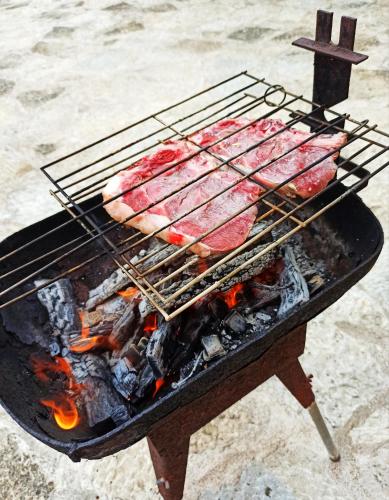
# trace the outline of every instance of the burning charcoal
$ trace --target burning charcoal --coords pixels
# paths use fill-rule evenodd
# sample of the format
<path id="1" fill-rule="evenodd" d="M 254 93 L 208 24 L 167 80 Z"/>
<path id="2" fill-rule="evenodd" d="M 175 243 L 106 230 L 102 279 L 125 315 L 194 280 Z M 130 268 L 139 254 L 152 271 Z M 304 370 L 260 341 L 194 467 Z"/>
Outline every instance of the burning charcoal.
<path id="1" fill-rule="evenodd" d="M 124 398 L 128 399 L 132 396 L 135 391 L 137 387 L 137 372 L 128 360 L 124 358 L 125 359 L 120 359 L 113 369 L 113 384 L 115 388 Z"/>
<path id="2" fill-rule="evenodd" d="M 219 297 L 215 297 L 214 299 L 209 302 L 208 307 L 215 318 L 221 320 L 226 316 L 229 310 L 229 309 L 226 303 L 223 299 Z"/>
<path id="3" fill-rule="evenodd" d="M 277 300 L 280 296 L 280 291 L 279 287 L 274 287 L 274 289 L 262 288 L 256 286 L 252 286 L 251 291 L 254 298 L 252 304 L 247 308 L 247 312 L 255 311 L 263 308 Z"/>
<path id="4" fill-rule="evenodd" d="M 69 345 L 69 350 L 72 352 L 79 353 L 111 349 L 112 345 L 109 337 L 101 335 L 84 337 L 77 336 L 76 338 L 70 340 Z"/>
<path id="5" fill-rule="evenodd" d="M 141 317 L 143 319 L 155 310 L 154 306 L 146 299 L 145 298 L 141 300 L 138 305 L 138 309 Z"/>
<path id="6" fill-rule="evenodd" d="M 82 385 L 81 397 L 82 397 L 88 420 L 88 426 L 93 427 L 100 426 L 113 421 L 112 416 L 117 408 L 122 406 L 122 400 L 112 386 L 110 372 L 104 358 L 89 354 L 74 354 L 69 351 L 69 339 L 71 334 L 80 331 L 80 322 L 77 309 L 74 301 L 72 287 L 69 279 L 62 279 L 38 291 L 38 297 L 42 304 L 47 308 L 51 325 L 54 331 L 59 332 L 59 337 L 63 346 L 62 355 L 71 367 L 73 377 L 77 383 Z"/>
<path id="7" fill-rule="evenodd" d="M 105 321 L 95 326 L 90 328 L 89 335 L 90 337 L 97 336 L 107 336 L 111 334 L 113 327 L 113 322 L 109 321 Z"/>
<path id="8" fill-rule="evenodd" d="M 202 337 L 201 341 L 204 348 L 204 360 L 209 361 L 214 358 L 222 356 L 226 354 L 226 352 L 223 347 L 217 335 L 210 335 Z"/>
<path id="9" fill-rule="evenodd" d="M 142 337 L 139 341 L 137 345 L 139 352 L 143 352 L 146 348 L 148 344 L 149 340 L 147 337 Z"/>
<path id="10" fill-rule="evenodd" d="M 103 310 L 89 311 L 85 310 L 87 311 L 83 311 L 83 323 L 85 326 L 92 327 L 96 325 L 102 321 L 103 319 Z"/>
<path id="11" fill-rule="evenodd" d="M 179 337 L 180 341 L 185 344 L 191 345 L 195 344 L 198 339 L 203 332 L 208 329 L 212 320 L 209 312 L 206 308 L 202 308 L 195 312 L 198 314 L 193 314 L 189 315 L 181 333 Z"/>
<path id="12" fill-rule="evenodd" d="M 86 303 L 86 308 L 90 310 L 101 304 L 113 295 L 127 286 L 131 281 L 127 274 L 121 269 L 117 269 L 97 287 L 89 292 L 89 297 Z M 149 251 L 150 257 L 145 260 L 145 263 L 149 268 L 159 261 L 175 252 L 179 248 L 173 245 L 168 245 L 156 239 L 155 238 L 150 245 Z M 142 249 L 138 254 L 130 259 L 131 264 L 136 264 L 140 259 L 146 255 L 146 250 Z M 138 268 L 142 271 L 142 265 Z M 159 247 L 161 250 L 157 251 Z M 163 248 L 165 244 L 167 246 Z"/>
<path id="13" fill-rule="evenodd" d="M 122 349 L 120 353 L 120 358 L 125 358 L 136 368 L 138 368 L 143 359 L 137 345 L 136 345 L 132 343 L 131 345 L 127 347 Z"/>
<path id="14" fill-rule="evenodd" d="M 102 426 L 113 421 L 113 417 L 118 408 L 122 407 L 122 400 L 111 384 L 111 379 L 110 372 L 103 358 L 92 354 L 81 354 L 83 355 L 68 354 L 66 358 L 72 369 L 72 372 L 76 382 L 82 385 L 82 396 L 85 407 L 88 420 L 88 426 L 93 427 Z"/>
<path id="15" fill-rule="evenodd" d="M 268 251 L 256 260 L 249 266 L 243 269 L 228 280 L 221 284 L 219 291 L 226 291 L 236 284 L 243 282 L 259 274 L 270 265 L 272 264 L 277 256 L 277 249 L 273 249 Z M 212 274 L 212 281 L 216 281 L 222 278 L 227 274 L 246 262 L 253 257 L 268 247 L 268 244 L 260 244 L 238 255 L 229 261 L 217 267 Z"/>
<path id="16" fill-rule="evenodd" d="M 51 358 L 52 357 L 58 356 L 61 352 L 61 348 L 59 344 L 56 340 L 51 340 L 49 346 L 49 350 Z"/>
<path id="17" fill-rule="evenodd" d="M 128 338 L 131 334 L 131 326 L 135 319 L 135 311 L 136 303 L 131 301 L 127 306 L 123 314 L 116 322 L 113 326 L 111 337 L 113 343 L 123 344 Z"/>
<path id="18" fill-rule="evenodd" d="M 263 332 L 265 328 L 268 327 L 272 320 L 272 318 L 270 315 L 263 312 L 255 312 L 257 313 L 249 314 L 247 316 L 247 320 L 249 324 L 251 326 L 255 333 Z"/>
<path id="19" fill-rule="evenodd" d="M 271 322 L 272 318 L 270 315 L 262 312 L 258 312 L 254 315 L 257 322 L 260 322 L 264 324 Z"/>
<path id="20" fill-rule="evenodd" d="M 114 294 L 124 288 L 130 281 L 130 280 L 126 273 L 121 269 L 117 269 L 105 280 L 97 287 L 89 292 L 89 297 L 86 303 L 85 307 L 89 310 L 95 308 L 99 304 L 103 303 L 108 299 Z"/>
<path id="21" fill-rule="evenodd" d="M 80 324 L 78 312 L 73 293 L 72 285 L 69 279 L 60 279 L 38 291 L 37 295 L 40 302 L 48 311 L 50 323 L 53 329 L 61 332 L 62 341 L 67 345 L 70 335 L 80 330 Z M 41 281 L 36 281 L 34 286 L 40 286 L 45 282 Z"/>
<path id="22" fill-rule="evenodd" d="M 104 426 L 112 421 L 116 414 L 117 408 L 121 408 L 122 406 L 117 392 L 110 388 L 106 381 L 99 378 L 92 379 L 87 379 L 83 385 L 84 388 L 82 393 L 88 420 L 88 425 L 93 428 Z"/>
<path id="23" fill-rule="evenodd" d="M 201 280 L 198 287 L 195 286 L 191 287 L 190 292 L 180 294 L 178 298 L 169 305 L 176 307 L 188 301 L 195 295 L 201 292 L 205 286 L 220 280 L 228 274 L 268 247 L 270 244 L 259 244 L 240 254 L 229 261 L 220 265 L 208 276 Z M 271 265 L 278 256 L 278 249 L 271 249 L 264 254 L 251 264 L 224 282 L 220 284 L 219 291 L 226 291 L 238 283 L 246 281 L 259 274 L 270 265 Z M 180 288 L 192 281 L 192 275 L 190 278 L 181 280 L 170 284 L 163 289 L 164 295 L 168 296 L 174 293 Z M 138 306 L 142 318 L 154 311 L 154 306 L 144 298 Z"/>
<path id="24" fill-rule="evenodd" d="M 147 363 L 145 367 L 138 378 L 138 388 L 136 391 L 135 396 L 140 399 L 144 397 L 146 393 L 150 388 L 156 379 L 153 371 L 150 365 Z"/>
<path id="25" fill-rule="evenodd" d="M 266 229 L 269 225 L 269 221 L 261 221 L 254 224 L 249 234 L 248 239 L 260 233 Z M 261 242 L 264 243 L 270 242 L 272 241 L 271 232 L 269 232 L 261 237 Z"/>
<path id="26" fill-rule="evenodd" d="M 126 299 L 119 295 L 117 295 L 97 306 L 95 312 L 101 313 L 103 318 L 114 321 L 120 317 L 123 313 L 128 303 Z"/>
<path id="27" fill-rule="evenodd" d="M 240 334 L 244 334 L 247 329 L 247 324 L 245 319 L 238 311 L 234 310 L 232 310 L 224 320 L 224 325 L 226 326 L 235 333 Z"/>
<path id="28" fill-rule="evenodd" d="M 281 303 L 277 314 L 279 318 L 285 317 L 291 309 L 309 300 L 309 292 L 307 284 L 297 264 L 292 248 L 289 246 L 284 246 L 284 267 L 280 277 L 280 283 L 283 288 L 280 292 L 281 298 Z"/>
<path id="29" fill-rule="evenodd" d="M 158 329 L 154 331 L 150 339 L 146 349 L 146 356 L 149 363 L 153 371 L 156 378 L 162 378 L 165 374 L 167 369 L 166 362 L 163 355 L 164 353 L 164 345 L 167 339 L 172 331 L 172 322 L 164 322 Z"/>

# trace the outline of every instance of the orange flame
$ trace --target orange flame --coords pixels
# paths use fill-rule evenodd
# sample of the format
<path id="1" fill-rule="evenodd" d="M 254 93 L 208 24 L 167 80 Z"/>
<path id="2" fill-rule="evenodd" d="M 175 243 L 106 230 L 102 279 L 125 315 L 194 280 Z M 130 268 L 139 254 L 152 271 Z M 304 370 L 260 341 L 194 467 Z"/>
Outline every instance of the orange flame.
<path id="1" fill-rule="evenodd" d="M 239 283 L 235 285 L 229 290 L 224 293 L 224 299 L 229 309 L 231 309 L 237 305 L 238 301 L 237 295 L 243 290 L 243 283 Z"/>
<path id="2" fill-rule="evenodd" d="M 152 313 L 145 318 L 144 331 L 145 332 L 152 332 L 157 329 L 157 315 L 156 313 Z"/>
<path id="3" fill-rule="evenodd" d="M 135 287 L 130 287 L 125 290 L 119 291 L 118 290 L 117 294 L 127 301 L 128 301 L 134 297 L 138 292 L 138 289 Z"/>
<path id="4" fill-rule="evenodd" d="M 80 420 L 78 411 L 75 402 L 70 398 L 66 396 L 57 397 L 57 401 L 53 400 L 41 400 L 40 403 L 45 406 L 52 409 L 53 415 L 56 422 L 59 427 L 64 430 L 70 430 L 74 428 L 78 425 Z"/>
<path id="5" fill-rule="evenodd" d="M 85 320 L 85 314 L 83 311 L 79 311 L 79 315 L 81 323 L 81 336 L 82 338 L 86 338 L 89 337 L 90 332 L 90 328 L 86 321 Z"/>
<path id="6" fill-rule="evenodd" d="M 70 351 L 77 353 L 83 353 L 88 351 L 94 348 L 102 348 L 105 350 L 113 350 L 118 347 L 116 343 L 111 339 L 106 336 L 99 335 L 86 338 L 79 338 L 73 341 L 73 342 L 69 347 Z"/>
<path id="7" fill-rule="evenodd" d="M 50 380 L 49 373 L 62 373 L 66 375 L 69 379 L 72 379 L 72 371 L 70 366 L 64 358 L 60 357 L 56 357 L 52 360 L 42 359 L 36 356 L 31 356 L 31 363 L 35 374 L 38 379 L 44 382 L 48 382 Z"/>
<path id="8" fill-rule="evenodd" d="M 165 381 L 164 378 L 160 378 L 155 381 L 155 388 L 152 396 L 154 399 L 156 395 L 161 388 L 165 385 Z"/>

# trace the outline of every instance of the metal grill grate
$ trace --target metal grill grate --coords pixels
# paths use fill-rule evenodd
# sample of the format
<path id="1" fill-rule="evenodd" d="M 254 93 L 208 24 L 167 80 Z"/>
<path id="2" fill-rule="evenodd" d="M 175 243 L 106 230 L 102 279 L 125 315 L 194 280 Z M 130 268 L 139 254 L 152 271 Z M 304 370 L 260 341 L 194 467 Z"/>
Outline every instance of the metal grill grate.
<path id="1" fill-rule="evenodd" d="M 96 261 L 106 252 L 166 319 L 172 318 L 240 272 L 252 265 L 260 258 L 306 226 L 349 194 L 358 191 L 375 175 L 388 165 L 387 151 L 389 147 L 388 134 L 378 130 L 376 125 L 369 125 L 367 120 L 361 122 L 331 110 L 325 110 L 332 119 L 328 122 L 318 118 L 318 111 L 325 109 L 300 96 L 287 91 L 279 85 L 273 85 L 248 73 L 244 72 L 223 81 L 47 165 L 41 169 L 55 186 L 51 193 L 71 215 L 72 219 L 0 259 L 4 260 L 30 245 L 39 245 L 41 238 L 48 238 L 57 230 L 78 221 L 85 230 L 85 234 L 3 275 L 0 280 L 15 275 L 15 281 L 0 293 L 3 307 L 35 291 L 40 287 L 34 287 L 15 296 L 8 296 L 22 284 L 34 280 L 41 272 L 95 241 L 101 243 L 101 251 L 51 279 L 53 281 Z M 191 210 L 192 212 L 246 179 L 258 183 L 251 175 L 263 169 L 321 133 L 342 131 L 349 135 L 338 162 L 338 179 L 327 186 L 325 193 L 341 182 L 347 185 L 346 191 L 314 211 L 308 209 L 320 193 L 304 201 L 296 201 L 285 196 L 278 190 L 340 149 L 330 151 L 274 188 L 266 188 L 257 201 L 252 203 L 208 231 L 194 241 L 199 241 L 257 202 L 262 207 L 258 219 L 270 221 L 265 228 L 249 237 L 243 244 L 231 251 L 214 258 L 206 269 L 198 263 L 202 260 L 197 256 L 184 254 L 193 243 L 176 248 L 164 242 L 146 253 L 134 263 L 130 258 L 153 239 L 157 232 L 146 235 L 131 229 L 127 236 L 118 240 L 112 236 L 121 224 L 112 220 L 101 224 L 95 215 L 107 202 L 99 201 L 90 208 L 84 210 L 80 203 L 99 193 L 112 176 L 125 169 L 169 139 L 180 139 L 226 118 L 235 118 L 243 115 L 248 116 L 251 124 L 263 118 L 281 118 L 290 127 L 305 129 L 310 125 L 315 131 L 313 135 L 267 163 L 247 174 L 232 162 L 283 131 L 281 130 L 263 139 L 237 155 L 226 160 L 217 157 L 211 149 L 214 145 L 237 133 L 248 125 L 206 147 L 194 143 L 196 151 L 161 171 L 157 175 L 203 152 L 217 158 L 220 167 L 227 165 L 240 174 L 240 179 Z M 269 232 L 277 226 L 277 239 L 238 265 L 223 266 L 255 244 L 259 244 Z M 209 282 L 210 274 L 223 269 L 228 270 L 215 281 Z M 180 187 L 177 192 L 202 178 L 204 174 Z M 172 192 L 147 207 L 150 208 L 176 192 Z M 172 221 L 169 225 L 187 216 L 189 211 Z M 131 215 L 129 219 L 143 212 L 146 208 Z M 131 191 L 133 186 L 116 197 Z M 45 264 L 36 270 L 39 261 Z M 137 184 L 138 188 L 150 179 Z M 186 276 L 191 268 L 191 278 Z"/>

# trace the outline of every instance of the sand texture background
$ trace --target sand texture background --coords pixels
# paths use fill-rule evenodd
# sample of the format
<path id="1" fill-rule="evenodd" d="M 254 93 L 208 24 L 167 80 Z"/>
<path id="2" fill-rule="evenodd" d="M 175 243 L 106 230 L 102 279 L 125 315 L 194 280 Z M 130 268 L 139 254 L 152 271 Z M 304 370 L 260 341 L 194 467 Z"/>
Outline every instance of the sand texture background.
<path id="1" fill-rule="evenodd" d="M 222 79 L 245 69 L 311 97 L 312 55 L 289 44 L 298 36 L 313 36 L 315 12 L 318 7 L 335 11 L 335 31 L 342 13 L 359 17 L 356 51 L 369 53 L 369 59 L 353 71 L 348 110 L 358 119 L 368 119 L 389 131 L 388 100 L 388 49 L 389 3 L 384 0 L 309 1 L 201 0 L 134 1 L 0 0 L 0 237 L 4 237 L 58 210 L 57 204 L 48 193 L 49 186 L 39 169 L 42 164 Z M 313 373 L 316 396 L 342 452 L 342 462 L 331 464 L 308 416 L 275 379 L 269 381 L 201 430 L 192 438 L 185 498 L 193 499 L 382 499 L 388 496 L 388 373 L 389 289 L 388 252 L 387 245 L 373 270 L 344 297 L 309 324 L 306 351 L 302 360 L 307 372 Z M 0 499 L 100 500 L 148 499 L 157 498 L 152 469 L 145 441 L 104 460 L 76 464 L 25 434 L 1 409 L 0 414 Z M 383 174 L 372 181 L 362 196 L 389 231 L 388 174 Z"/>

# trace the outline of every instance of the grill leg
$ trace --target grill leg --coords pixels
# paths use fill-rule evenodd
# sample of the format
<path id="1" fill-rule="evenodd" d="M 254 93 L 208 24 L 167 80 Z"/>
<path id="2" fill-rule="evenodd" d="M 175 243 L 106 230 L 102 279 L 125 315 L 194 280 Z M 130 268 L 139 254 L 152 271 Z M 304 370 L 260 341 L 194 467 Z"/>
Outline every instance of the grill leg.
<path id="1" fill-rule="evenodd" d="M 284 385 L 300 403 L 304 408 L 308 410 L 312 419 L 329 454 L 329 458 L 333 461 L 337 461 L 340 459 L 340 455 L 334 443 L 318 407 L 315 401 L 315 397 L 311 385 L 311 379 L 306 376 L 298 359 L 295 359 L 284 368 L 277 372 L 276 375 Z"/>
<path id="2" fill-rule="evenodd" d="M 340 455 L 338 450 L 330 434 L 327 426 L 315 401 L 307 408 L 311 417 L 320 435 L 329 455 L 330 459 L 335 462 L 340 460 Z"/>
<path id="3" fill-rule="evenodd" d="M 183 496 L 189 448 L 190 437 L 180 437 L 176 429 L 168 428 L 166 432 L 162 431 L 158 434 L 152 433 L 147 438 L 151 457 L 157 481 L 159 491 L 164 500 L 181 500 Z"/>

